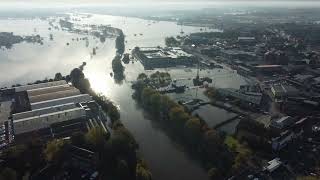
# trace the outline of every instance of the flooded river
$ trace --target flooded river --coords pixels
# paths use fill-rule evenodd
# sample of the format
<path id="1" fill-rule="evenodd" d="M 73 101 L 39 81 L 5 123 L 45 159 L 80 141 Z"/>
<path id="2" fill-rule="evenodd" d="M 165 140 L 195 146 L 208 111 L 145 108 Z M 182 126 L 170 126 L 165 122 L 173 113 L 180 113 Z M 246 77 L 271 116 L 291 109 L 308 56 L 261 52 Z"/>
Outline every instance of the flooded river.
<path id="1" fill-rule="evenodd" d="M 14 34 L 25 35 L 38 34 L 44 38 L 44 45 L 37 44 L 23 43 L 14 45 L 11 49 L 7 50 L 2 48 L 0 51 L 0 87 L 7 86 L 17 83 L 22 84 L 35 81 L 39 79 L 52 78 L 56 72 L 60 72 L 65 75 L 69 73 L 73 68 L 79 66 L 83 61 L 87 62 L 85 69 L 85 74 L 89 79 L 93 89 L 97 92 L 103 94 L 116 103 L 120 110 L 121 115 L 121 119 L 125 125 L 134 135 L 140 146 L 140 152 L 147 162 L 153 174 L 155 180 L 177 180 L 181 179 L 188 180 L 207 180 L 207 173 L 200 166 L 197 161 L 192 159 L 176 144 L 166 134 L 160 127 L 160 125 L 146 117 L 143 111 L 139 108 L 131 97 L 133 91 L 130 86 L 130 81 L 135 80 L 138 74 L 144 70 L 141 64 L 137 62 L 125 65 L 125 73 L 126 79 L 120 83 L 116 83 L 110 75 L 112 71 L 111 62 L 115 54 L 115 46 L 114 39 L 108 39 L 103 43 L 93 37 L 75 34 L 59 30 L 49 30 L 49 25 L 47 20 L 42 20 L 38 19 L 28 20 L 5 19 L 0 21 L 0 32 L 14 32 Z M 134 18 L 110 16 L 106 15 L 92 15 L 91 17 L 82 19 L 75 23 L 84 24 L 98 24 L 110 25 L 122 29 L 127 38 L 126 48 L 128 51 L 136 46 L 146 47 L 149 46 L 164 46 L 164 38 L 168 36 L 174 36 L 179 35 L 182 29 L 186 34 L 199 31 L 200 27 L 179 26 L 172 22 L 156 22 Z M 208 73 L 228 74 L 227 76 L 216 79 L 217 86 L 228 87 L 237 87 L 246 82 L 234 72 L 219 72 L 207 72 Z M 183 70 L 169 70 L 172 76 L 178 78 L 189 75 L 197 72 L 193 69 L 187 72 Z M 81 38 L 88 37 L 89 41 L 88 47 L 85 41 L 77 41 L 71 39 Z M 91 54 L 93 47 L 97 47 L 97 53 L 94 57 Z M 53 40 L 50 40 L 50 34 L 53 34 Z M 225 116 L 221 113 L 221 117 Z"/>

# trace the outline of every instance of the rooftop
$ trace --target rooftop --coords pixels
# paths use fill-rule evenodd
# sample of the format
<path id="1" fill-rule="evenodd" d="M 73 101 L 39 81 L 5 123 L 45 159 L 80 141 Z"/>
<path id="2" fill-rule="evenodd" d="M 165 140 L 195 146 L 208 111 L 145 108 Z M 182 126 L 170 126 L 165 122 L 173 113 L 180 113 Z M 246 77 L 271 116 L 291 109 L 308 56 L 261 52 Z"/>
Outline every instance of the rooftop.
<path id="1" fill-rule="evenodd" d="M 68 89 L 66 90 L 53 92 L 45 94 L 42 94 L 34 96 L 29 96 L 29 102 L 32 103 L 40 102 L 55 99 L 62 98 L 77 95 L 81 94 L 79 93 L 81 92 L 77 89 L 73 87 L 71 88 L 73 89 Z"/>
<path id="2" fill-rule="evenodd" d="M 35 84 L 29 85 L 19 86 L 14 88 L 15 90 L 15 92 L 19 92 L 24 91 L 35 89 L 48 87 L 62 85 L 66 84 L 68 83 L 64 80 L 60 80 L 62 81 L 56 81 L 44 83 Z"/>
<path id="3" fill-rule="evenodd" d="M 65 85 L 52 86 L 48 87 L 40 88 L 29 90 L 27 90 L 28 96 L 31 97 L 29 96 L 34 96 L 50 93 L 59 91 L 63 91 L 73 89 L 75 88 L 67 84 L 63 84 Z"/>
<path id="4" fill-rule="evenodd" d="M 148 47 L 143 47 L 145 48 L 140 48 L 140 52 L 142 52 L 146 57 L 150 59 L 155 58 L 170 58 L 175 59 L 181 57 L 192 57 L 192 55 L 184 51 L 180 48 L 176 47 L 168 48 Z"/>
<path id="5" fill-rule="evenodd" d="M 264 168 L 268 171 L 271 172 L 272 172 L 277 169 L 277 168 L 281 166 L 282 162 L 281 163 L 280 158 L 276 158 L 268 162 L 268 166 Z"/>
<path id="6" fill-rule="evenodd" d="M 20 119 L 12 121 L 14 122 L 14 123 L 26 121 L 36 118 L 43 117 L 51 116 L 53 115 L 65 113 L 79 110 L 83 110 L 83 108 L 77 107 L 75 108 L 69 109 L 61 111 L 49 113 L 45 114 L 39 115 L 34 116 Z"/>
<path id="7" fill-rule="evenodd" d="M 61 104 L 72 103 L 70 102 L 78 103 L 82 102 L 91 101 L 92 99 L 92 97 L 87 94 L 81 94 L 79 95 L 78 95 L 66 97 L 55 99 L 49 100 L 33 103 L 31 105 L 32 110 L 37 109 L 39 109 L 47 107 L 55 106 Z"/>
<path id="8" fill-rule="evenodd" d="M 68 109 L 72 109 L 77 107 L 75 103 L 68 103 L 66 104 L 65 104 L 49 107 L 38 109 L 30 111 L 23 112 L 21 113 L 17 113 L 12 115 L 14 121 L 15 120 L 21 119 L 34 116 L 39 116 L 45 114 L 51 113 L 54 112 L 63 111 Z"/>

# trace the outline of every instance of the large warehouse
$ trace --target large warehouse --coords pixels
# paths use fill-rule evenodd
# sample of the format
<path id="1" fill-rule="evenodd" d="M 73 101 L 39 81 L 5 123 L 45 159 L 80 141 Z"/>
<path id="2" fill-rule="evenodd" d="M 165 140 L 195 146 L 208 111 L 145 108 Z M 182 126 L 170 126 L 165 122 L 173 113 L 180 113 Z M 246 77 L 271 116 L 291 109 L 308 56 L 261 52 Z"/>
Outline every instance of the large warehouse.
<path id="1" fill-rule="evenodd" d="M 70 85 L 65 81 L 56 81 L 52 82 L 38 84 L 15 87 L 15 99 L 13 104 L 14 108 L 14 112 L 12 115 L 12 121 L 13 131 L 15 135 L 22 134 L 49 127 L 52 124 L 86 117 L 86 110 L 78 104 L 92 101 L 92 97 L 87 94 L 81 94 L 79 90 L 74 87 Z"/>
<path id="2" fill-rule="evenodd" d="M 141 62 L 146 69 L 161 68 L 171 67 L 176 66 L 182 65 L 185 66 L 190 66 L 196 63 L 198 63 L 197 62 L 194 56 L 184 51 L 180 48 L 176 47 L 167 48 L 153 47 L 142 47 L 140 48 L 136 48 L 133 52 L 133 56 Z"/>

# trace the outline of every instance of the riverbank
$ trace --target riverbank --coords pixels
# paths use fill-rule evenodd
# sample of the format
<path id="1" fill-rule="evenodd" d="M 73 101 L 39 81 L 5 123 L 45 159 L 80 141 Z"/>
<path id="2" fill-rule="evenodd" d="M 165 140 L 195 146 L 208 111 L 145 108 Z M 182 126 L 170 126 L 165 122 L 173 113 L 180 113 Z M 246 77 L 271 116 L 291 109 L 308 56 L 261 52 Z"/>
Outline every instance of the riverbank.
<path id="1" fill-rule="evenodd" d="M 206 168 L 211 179 L 227 177 L 230 173 L 234 155 L 230 152 L 225 144 L 222 136 L 214 130 L 208 127 L 205 121 L 203 121 L 198 118 L 188 114 L 182 106 L 176 103 L 167 96 L 166 95 L 162 95 L 148 86 L 147 80 L 140 80 L 133 86 L 134 91 L 133 97 L 143 109 L 150 113 L 154 120 L 161 121 L 164 125 L 166 130 L 172 133 L 168 134 L 174 134 L 175 138 L 184 146 L 186 150 L 202 162 L 203 166 Z M 215 157 L 211 155 L 215 153 Z M 216 173 L 212 173 L 213 170 Z"/>
<path id="2" fill-rule="evenodd" d="M 100 118 L 105 120 L 109 127 L 107 128 L 97 125 L 100 123 L 94 125 L 85 131 L 70 131 L 68 137 L 54 136 L 48 140 L 38 134 L 40 131 L 34 132 L 34 137 L 31 141 L 35 139 L 39 140 L 33 150 L 39 151 L 42 156 L 36 164 L 32 161 L 27 160 L 22 163 L 20 167 L 30 164 L 30 169 L 29 175 L 39 179 L 44 179 L 44 173 L 48 177 L 60 176 L 65 172 L 69 172 L 73 178 L 77 179 L 78 171 L 82 170 L 72 166 L 72 162 L 81 163 L 82 159 L 78 161 L 67 157 L 73 157 L 72 153 L 76 153 L 85 150 L 80 156 L 90 159 L 89 163 L 91 167 L 86 169 L 91 172 L 98 171 L 98 178 L 117 179 L 132 179 L 151 180 L 152 176 L 142 156 L 137 153 L 139 147 L 135 139 L 128 129 L 121 123 L 119 111 L 113 103 L 105 97 L 95 93 L 91 88 L 89 82 L 85 77 L 82 71 L 84 66 L 80 68 L 76 68 L 67 76 L 62 76 L 60 72 L 55 75 L 54 81 L 66 80 L 71 83 L 83 93 L 91 95 L 93 100 L 99 104 L 103 113 L 107 114 L 108 118 Z M 14 153 L 17 146 L 29 147 L 29 140 L 16 142 L 0 156 L 9 163 L 6 167 L 17 173 L 19 177 L 25 175 L 25 171 L 22 171 L 9 162 L 11 157 L 10 153 Z M 46 166 L 43 174 L 38 172 L 39 167 L 41 169 L 43 164 Z M 22 153 L 31 153 L 26 147 Z M 48 82 L 47 79 L 43 81 L 36 81 L 37 83 Z M 72 170 L 62 168 L 60 167 L 70 167 Z M 88 116 L 87 121 L 92 123 Z M 60 158 L 62 153 L 65 158 Z M 41 159 L 44 157 L 48 157 L 48 159 Z M 96 157 L 91 161 L 92 156 Z M 73 152 L 75 147 L 77 151 Z M 32 159 L 35 159 L 32 154 Z M 99 109 L 99 114 L 101 114 Z"/>
<path id="3" fill-rule="evenodd" d="M 116 56 L 115 39 L 106 39 L 106 43 L 100 43 L 100 41 L 90 36 L 82 36 L 62 31 L 58 31 L 54 37 L 54 41 L 49 41 L 45 40 L 45 45 L 40 49 L 33 46 L 26 46 L 19 45 L 12 49 L 12 52 L 5 52 L 1 54 L 5 61 L 1 61 L 1 67 L 8 67 L 2 72 L 5 79 L 1 80 L 2 86 L 12 84 L 12 82 L 23 84 L 39 78 L 51 80 L 50 75 L 58 71 L 65 75 L 76 66 L 85 61 L 87 64 L 84 70 L 84 74 L 88 78 L 94 92 L 107 97 L 113 101 L 120 113 L 122 123 L 132 133 L 139 145 L 139 155 L 143 156 L 151 171 L 153 176 L 153 180 L 173 180 L 182 179 L 186 180 L 203 179 L 207 179 L 207 174 L 200 165 L 185 152 L 161 129 L 159 129 L 160 124 L 152 120 L 142 109 L 138 107 L 135 101 L 130 97 L 133 92 L 130 81 L 136 78 L 143 68 L 138 62 L 124 64 L 126 80 L 121 83 L 117 83 L 110 75 L 112 71 L 112 59 Z M 134 18 L 106 16 L 104 15 L 93 15 L 92 17 L 86 18 L 76 23 L 85 24 L 98 24 L 109 25 L 123 30 L 126 40 L 126 51 L 137 46 L 145 47 L 150 46 L 165 45 L 164 38 L 170 36 L 175 36 L 180 34 L 181 27 L 172 22 L 161 22 L 148 26 L 145 20 Z M 22 26 L 35 27 L 40 23 L 44 30 L 39 34 L 48 34 L 46 22 L 30 21 L 13 21 L 11 25 L 7 21 L 3 23 L 9 24 L 8 29 L 14 32 L 17 27 Z M 84 41 L 71 41 L 72 38 L 79 38 L 83 38 L 88 37 L 90 44 L 87 48 Z M 199 30 L 198 28 L 184 27 L 185 34 Z M 90 56 L 92 48 L 97 46 L 99 47 L 95 56 Z M 12 56 L 18 52 L 23 58 Z M 14 74 L 6 69 L 17 69 Z M 26 31 L 33 34 L 33 28 Z M 10 57 L 16 59 L 15 61 L 10 61 Z M 71 42 L 69 46 L 64 45 L 68 42 Z M 133 36 L 143 32 L 143 35 Z M 28 52 L 24 51 L 28 48 Z"/>

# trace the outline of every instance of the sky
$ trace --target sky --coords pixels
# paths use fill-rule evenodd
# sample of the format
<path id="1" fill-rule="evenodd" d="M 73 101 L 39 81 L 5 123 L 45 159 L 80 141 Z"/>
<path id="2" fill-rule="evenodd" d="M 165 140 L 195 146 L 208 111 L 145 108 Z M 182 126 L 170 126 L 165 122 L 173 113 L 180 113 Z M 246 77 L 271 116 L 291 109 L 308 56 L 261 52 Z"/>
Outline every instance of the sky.
<path id="1" fill-rule="evenodd" d="M 197 2 L 200 0 L 0 0 L 0 2 L 7 2 L 5 3 L 12 2 L 22 2 L 26 3 L 30 2 L 45 3 L 51 2 L 62 3 L 99 3 L 118 2 L 128 2 L 133 3 L 138 1 L 149 2 Z M 234 1 L 238 2 L 243 1 L 248 1 L 257 3 L 258 2 L 263 2 L 274 1 L 272 2 L 289 1 L 302 2 L 311 1 L 320 1 L 320 0 L 201 0 L 199 1 L 214 2 L 219 2 Z"/>
<path id="2" fill-rule="evenodd" d="M 203 4 L 210 4 L 215 5 L 224 4 L 222 5 L 229 4 L 236 4 L 245 5 L 249 3 L 250 5 L 267 6 L 312 6 L 315 2 L 320 5 L 320 0 L 0 0 L 0 9 L 6 7 L 3 5 L 8 5 L 17 4 L 17 7 L 38 5 L 39 6 L 49 7 L 48 5 L 50 4 L 58 6 L 63 6 L 67 5 L 76 6 L 83 6 L 81 5 L 88 6 L 89 4 L 96 5 L 102 5 L 100 4 L 109 5 L 116 5 L 120 4 L 120 5 L 124 4 L 129 5 L 137 5 L 141 4 L 145 5 L 152 4 L 160 4 L 158 3 L 165 4 L 196 4 L 194 5 Z"/>

